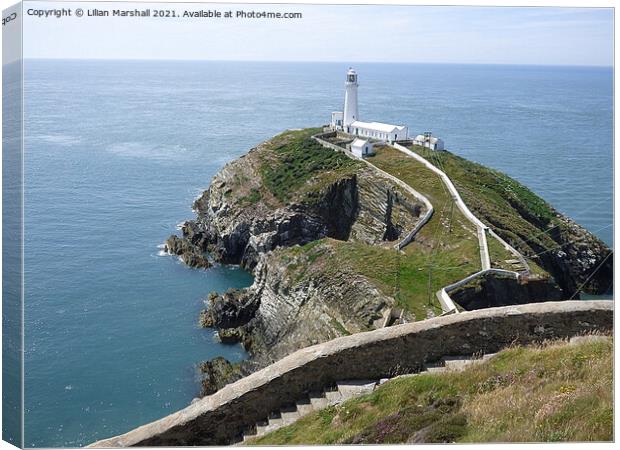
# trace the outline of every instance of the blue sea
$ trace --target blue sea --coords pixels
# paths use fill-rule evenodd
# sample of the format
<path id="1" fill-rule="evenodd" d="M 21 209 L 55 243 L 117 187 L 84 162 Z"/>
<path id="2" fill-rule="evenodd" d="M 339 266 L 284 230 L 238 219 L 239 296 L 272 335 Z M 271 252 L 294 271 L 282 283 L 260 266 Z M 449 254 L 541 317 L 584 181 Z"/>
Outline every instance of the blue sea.
<path id="1" fill-rule="evenodd" d="M 198 328 L 197 319 L 209 291 L 251 285 L 252 277 L 238 267 L 217 266 L 206 271 L 189 269 L 172 256 L 161 256 L 159 247 L 179 222 L 192 217 L 191 203 L 209 184 L 211 177 L 225 164 L 281 130 L 327 124 L 331 111 L 342 109 L 344 74 L 350 63 L 297 63 L 74 61 L 29 60 L 25 65 L 25 442 L 26 446 L 79 446 L 126 431 L 188 405 L 199 392 L 196 364 L 220 354 L 233 361 L 246 357 L 240 346 L 219 344 L 212 330 Z M 612 245 L 612 169 L 613 165 L 612 94 L 613 70 L 609 68 L 463 65 L 355 64 L 360 79 L 359 102 L 361 119 L 407 124 L 414 133 L 430 131 L 444 139 L 450 151 L 497 169 L 522 182 L 562 211 Z"/>

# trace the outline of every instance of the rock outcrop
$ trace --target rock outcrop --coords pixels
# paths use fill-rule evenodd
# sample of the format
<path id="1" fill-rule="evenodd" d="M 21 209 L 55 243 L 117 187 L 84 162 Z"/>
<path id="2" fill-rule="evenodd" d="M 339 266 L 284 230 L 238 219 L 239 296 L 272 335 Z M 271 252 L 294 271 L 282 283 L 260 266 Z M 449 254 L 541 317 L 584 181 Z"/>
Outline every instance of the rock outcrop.
<path id="1" fill-rule="evenodd" d="M 473 310 L 494 307 L 550 301 L 557 301 L 562 299 L 562 292 L 556 288 L 552 280 L 535 278 L 522 280 L 517 280 L 512 277 L 505 277 L 495 274 L 487 274 L 462 287 L 450 292 L 451 298 L 465 310 Z"/>
<path id="2" fill-rule="evenodd" d="M 245 203 L 244 191 L 248 189 L 263 190 L 256 154 L 266 150 L 260 146 L 244 157 L 229 164 L 215 176 L 210 187 L 194 203 L 193 207 L 197 214 L 197 220 L 187 222 L 183 228 L 184 237 L 193 244 L 208 251 L 217 260 L 224 263 L 240 264 L 248 270 L 253 270 L 260 256 L 276 248 L 302 245 L 326 237 L 342 240 L 355 239 L 372 244 L 395 241 L 407 230 L 411 230 L 424 211 L 424 204 L 412 198 L 389 180 L 365 166 L 358 169 L 358 173 L 336 178 L 332 182 L 302 198 L 295 198 L 290 203 L 280 204 L 272 198 L 264 198 L 249 205 Z M 238 192 L 240 179 L 247 180 L 242 191 Z"/>
<path id="3" fill-rule="evenodd" d="M 424 204 L 372 168 L 352 161 L 342 154 L 343 161 L 354 163 L 354 170 L 341 171 L 341 161 L 331 170 L 317 172 L 287 201 L 282 201 L 265 188 L 261 166 L 274 155 L 274 142 L 266 142 L 253 149 L 245 156 L 226 165 L 213 179 L 209 188 L 192 204 L 197 217 L 184 223 L 182 227 L 183 237 L 171 236 L 166 243 L 168 251 L 181 255 L 184 261 L 194 262 L 198 255 L 208 253 L 216 262 L 240 264 L 256 276 L 251 288 L 210 295 L 208 308 L 201 314 L 200 323 L 204 326 L 216 328 L 222 342 L 242 342 L 253 358 L 233 370 L 215 371 L 206 365 L 206 385 L 211 387 L 235 380 L 239 373 L 247 374 L 300 348 L 352 333 L 374 329 L 380 326 L 386 313 L 395 303 L 394 299 L 379 291 L 371 281 L 349 268 L 337 267 L 328 270 L 316 262 L 315 256 L 287 250 L 315 242 L 321 242 L 312 252 L 322 252 L 321 259 L 328 260 L 332 242 L 352 240 L 391 248 L 397 240 L 414 227 L 425 211 Z M 319 145 L 316 151 L 326 151 Z"/>
<path id="4" fill-rule="evenodd" d="M 194 245 L 192 242 L 185 238 L 180 238 L 175 235 L 171 235 L 166 241 L 164 245 L 164 250 L 168 253 L 180 256 L 184 263 L 189 266 L 195 268 L 208 268 L 212 266 L 201 247 Z"/>
<path id="5" fill-rule="evenodd" d="M 201 388 L 201 396 L 205 396 L 210 395 L 216 392 L 227 384 L 233 382 L 242 377 L 242 376 L 237 367 L 222 357 L 217 357 L 211 360 L 201 363 L 199 368 L 202 375 Z"/>
<path id="6" fill-rule="evenodd" d="M 541 249 L 537 251 L 539 264 L 549 271 L 564 291 L 573 294 L 578 288 L 583 287 L 584 292 L 601 295 L 610 293 L 613 286 L 613 256 L 610 249 L 597 237 L 569 218 L 557 213 L 556 218 L 562 224 L 548 233 L 557 244 L 546 250 Z M 573 298 L 579 298 L 578 294 Z"/>

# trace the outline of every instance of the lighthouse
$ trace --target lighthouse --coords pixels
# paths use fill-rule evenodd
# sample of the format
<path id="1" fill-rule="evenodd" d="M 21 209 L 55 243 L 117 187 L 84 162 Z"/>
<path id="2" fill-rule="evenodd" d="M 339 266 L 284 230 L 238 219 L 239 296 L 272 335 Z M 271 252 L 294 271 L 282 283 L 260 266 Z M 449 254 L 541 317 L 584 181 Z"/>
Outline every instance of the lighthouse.
<path id="1" fill-rule="evenodd" d="M 348 130 L 350 125 L 354 122 L 358 120 L 358 103 L 357 96 L 358 80 L 356 71 L 350 67 L 346 75 L 345 88 L 345 95 L 343 125 L 345 130 Z"/>

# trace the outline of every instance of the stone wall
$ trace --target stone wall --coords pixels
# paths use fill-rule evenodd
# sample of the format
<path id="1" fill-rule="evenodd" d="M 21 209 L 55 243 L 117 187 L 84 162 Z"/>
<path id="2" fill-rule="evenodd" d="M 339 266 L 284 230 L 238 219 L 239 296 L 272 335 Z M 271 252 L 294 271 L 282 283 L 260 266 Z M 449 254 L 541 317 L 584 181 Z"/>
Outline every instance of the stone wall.
<path id="1" fill-rule="evenodd" d="M 594 331 L 609 332 L 613 325 L 613 303 L 609 301 L 564 301 L 513 306 L 468 312 L 351 335 L 299 350 L 275 363 L 236 382 L 178 412 L 119 436 L 96 442 L 93 447 L 120 447 L 141 445 L 156 446 L 220 445 L 229 443 L 232 437 L 241 433 L 243 427 L 266 417 L 272 411 L 302 398 L 308 391 L 320 389 L 338 380 L 353 379 L 377 379 L 420 369 L 425 362 L 432 362 L 448 355 L 469 355 L 479 352 L 495 352 L 514 343 L 524 344 L 558 338 L 564 338 Z"/>

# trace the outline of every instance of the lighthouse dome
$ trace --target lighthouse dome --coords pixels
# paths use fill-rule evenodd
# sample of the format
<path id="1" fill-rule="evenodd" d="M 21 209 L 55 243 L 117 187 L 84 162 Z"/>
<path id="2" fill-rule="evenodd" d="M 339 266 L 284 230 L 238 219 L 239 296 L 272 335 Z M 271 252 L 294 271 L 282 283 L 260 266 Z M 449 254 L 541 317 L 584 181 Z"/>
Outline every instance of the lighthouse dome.
<path id="1" fill-rule="evenodd" d="M 349 83 L 356 83 L 357 81 L 357 75 L 356 71 L 352 68 L 349 68 L 348 72 L 347 70 L 347 76 L 346 81 Z"/>

